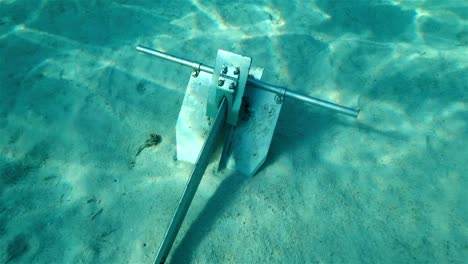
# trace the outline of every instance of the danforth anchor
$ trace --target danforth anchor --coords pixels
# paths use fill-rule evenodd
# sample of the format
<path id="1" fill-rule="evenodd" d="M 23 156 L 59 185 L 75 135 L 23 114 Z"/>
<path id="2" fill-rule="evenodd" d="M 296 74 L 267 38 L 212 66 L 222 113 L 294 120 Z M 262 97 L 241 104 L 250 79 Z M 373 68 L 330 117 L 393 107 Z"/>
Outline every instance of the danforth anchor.
<path id="1" fill-rule="evenodd" d="M 192 73 L 190 77 L 183 102 L 176 125 L 177 159 L 195 164 L 192 172 L 155 259 L 154 264 L 165 263 L 183 221 L 187 213 L 200 182 L 202 178 L 220 135 L 224 133 L 224 144 L 219 163 L 219 168 L 226 168 L 238 171 L 248 176 L 254 175 L 266 159 L 283 102 L 285 98 L 290 98 L 325 108 L 356 118 L 360 114 L 357 110 L 294 92 L 283 87 L 277 86 L 260 81 L 264 68 L 251 67 L 251 58 L 222 50 L 218 50 L 214 68 L 139 45 L 135 48 L 141 52 L 177 63 L 192 68 Z"/>

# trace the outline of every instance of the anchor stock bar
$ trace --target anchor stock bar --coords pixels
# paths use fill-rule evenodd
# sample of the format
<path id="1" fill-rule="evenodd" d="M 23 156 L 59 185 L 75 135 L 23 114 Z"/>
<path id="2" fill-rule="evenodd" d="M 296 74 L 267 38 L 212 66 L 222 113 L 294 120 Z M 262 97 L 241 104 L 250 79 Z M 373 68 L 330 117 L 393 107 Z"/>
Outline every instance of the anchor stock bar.
<path id="1" fill-rule="evenodd" d="M 281 97 L 285 97 L 294 99 L 310 104 L 322 107 L 340 113 L 356 118 L 358 118 L 359 110 L 354 109 L 333 103 L 313 97 L 301 94 L 290 90 L 284 87 L 269 84 L 253 78 L 248 78 L 247 83 L 257 88 L 275 93 L 276 94 Z M 163 52 L 139 45 L 135 48 L 141 52 L 161 58 L 192 68 L 195 71 L 201 71 L 213 74 L 214 70 L 212 67 L 196 62 L 177 57 Z"/>

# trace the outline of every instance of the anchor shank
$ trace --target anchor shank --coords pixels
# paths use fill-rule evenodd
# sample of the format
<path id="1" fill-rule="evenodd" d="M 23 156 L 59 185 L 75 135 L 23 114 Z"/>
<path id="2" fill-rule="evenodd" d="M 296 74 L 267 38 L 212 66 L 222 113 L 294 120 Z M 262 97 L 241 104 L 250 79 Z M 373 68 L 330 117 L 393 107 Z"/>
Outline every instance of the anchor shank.
<path id="1" fill-rule="evenodd" d="M 160 264 L 165 263 L 182 223 L 187 213 L 197 189 L 199 185 L 208 164 L 209 159 L 213 151 L 217 139 L 225 122 L 227 110 L 227 102 L 224 98 L 221 103 L 213 124 L 210 130 L 207 138 L 203 146 L 189 180 L 186 186 L 175 213 L 172 219 L 169 227 L 166 233 L 155 260 L 153 264 Z"/>
<path id="2" fill-rule="evenodd" d="M 248 78 L 246 82 L 254 87 L 275 93 L 281 97 L 285 97 L 294 99 L 310 104 L 331 110 L 340 113 L 356 118 L 358 118 L 359 110 L 354 109 L 336 104 L 323 100 L 313 97 L 301 94 L 290 90 L 286 88 L 269 84 L 253 78 Z M 191 61 L 181 58 L 159 51 L 139 45 L 135 49 L 144 53 L 168 60 L 191 68 L 196 71 L 203 71 L 208 73 L 213 74 L 214 70 L 213 67 L 207 66 L 200 63 Z"/>

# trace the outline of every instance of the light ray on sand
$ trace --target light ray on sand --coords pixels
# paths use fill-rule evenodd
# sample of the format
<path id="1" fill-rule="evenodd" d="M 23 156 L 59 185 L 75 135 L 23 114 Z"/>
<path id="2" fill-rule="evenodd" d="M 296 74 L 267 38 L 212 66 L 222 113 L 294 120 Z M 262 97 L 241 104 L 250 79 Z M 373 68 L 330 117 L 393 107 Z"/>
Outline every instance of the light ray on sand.
<path id="1" fill-rule="evenodd" d="M 28 77 L 39 69 L 45 67 L 50 67 L 49 63 L 55 63 L 58 67 L 53 68 L 61 67 L 68 72 L 68 76 L 74 80 L 80 82 L 85 85 L 86 79 L 82 78 L 83 70 L 96 74 L 92 71 L 99 71 L 109 67 L 112 67 L 133 77 L 137 80 L 144 80 L 160 87 L 164 87 L 170 90 L 171 85 L 157 78 L 145 69 L 138 67 L 130 67 L 127 65 L 119 64 L 121 60 L 113 59 L 115 57 L 119 57 L 123 54 L 127 54 L 129 50 L 134 51 L 134 46 L 130 47 L 126 46 L 118 50 L 107 48 L 97 47 L 81 43 L 65 37 L 47 32 L 28 27 L 20 24 L 15 32 L 15 36 L 23 39 L 48 49 L 58 50 L 58 55 L 54 58 L 48 58 L 39 64 L 34 66 L 26 75 Z M 89 68 L 79 70 L 79 65 L 84 65 Z M 81 64 L 76 64 L 77 59 L 81 61 Z M 67 64 L 69 67 L 62 67 Z M 60 47 L 59 51 L 57 47 Z"/>

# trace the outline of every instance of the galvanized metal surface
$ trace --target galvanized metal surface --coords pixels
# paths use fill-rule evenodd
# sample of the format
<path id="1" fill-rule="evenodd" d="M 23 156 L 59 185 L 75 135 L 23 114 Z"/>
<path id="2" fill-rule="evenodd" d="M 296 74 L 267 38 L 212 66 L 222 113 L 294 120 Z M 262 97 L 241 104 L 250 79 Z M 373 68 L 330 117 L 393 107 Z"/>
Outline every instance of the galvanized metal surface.
<path id="1" fill-rule="evenodd" d="M 230 144 L 230 150 L 228 150 L 228 157 L 226 167 L 233 170 L 239 171 L 248 176 L 253 176 L 265 161 L 270 147 L 275 129 L 281 109 L 282 104 L 275 101 L 275 94 L 267 91 L 257 89 L 247 86 L 244 96 L 244 103 L 243 112 L 237 126 L 234 129 Z"/>
<path id="2" fill-rule="evenodd" d="M 177 159 L 191 163 L 195 163 L 206 138 L 212 122 L 211 118 L 206 117 L 206 113 L 205 113 L 208 95 L 212 80 L 212 75 L 205 72 L 200 72 L 198 77 L 191 76 L 188 83 L 183 101 L 176 124 Z"/>
<path id="3" fill-rule="evenodd" d="M 232 135 L 227 131 L 222 155 L 220 159 L 220 166 L 239 171 L 248 176 L 252 176 L 265 161 L 272 139 L 278 118 L 281 110 L 282 104 L 276 103 L 274 93 L 269 92 L 252 88 L 247 85 L 244 95 L 244 102 L 240 110 L 240 118 L 236 127 L 232 127 Z M 206 98 L 209 92 L 211 81 L 211 74 L 202 72 L 196 77 L 191 76 L 188 84 L 183 102 L 176 125 L 177 159 L 188 162 L 195 163 L 200 152 L 210 126 L 211 121 L 205 114 Z M 258 79 L 262 77 L 263 68 L 251 67 L 249 74 Z M 231 129 L 230 125 L 225 127 L 227 130 Z"/>
<path id="4" fill-rule="evenodd" d="M 222 98 L 227 98 L 228 104 L 228 108 L 227 123 L 235 126 L 237 123 L 245 87 L 249 73 L 249 69 L 251 64 L 251 58 L 222 50 L 218 50 L 214 70 L 212 77 L 212 85 L 209 92 L 207 109 L 206 114 L 213 117 L 213 113 L 216 113 L 219 103 Z"/>

